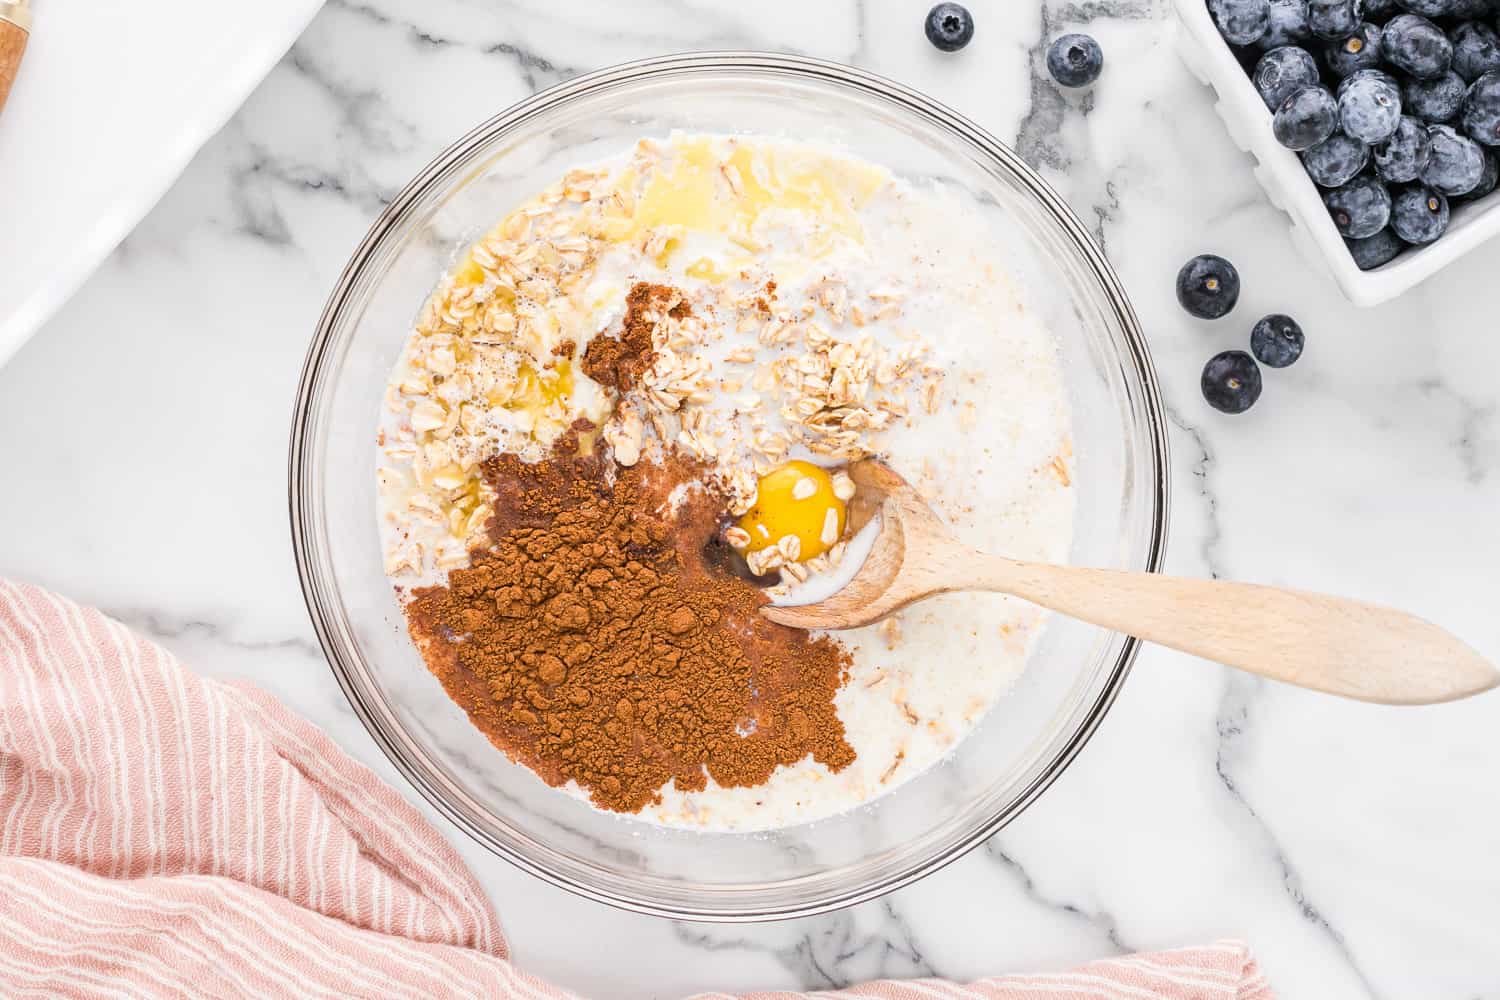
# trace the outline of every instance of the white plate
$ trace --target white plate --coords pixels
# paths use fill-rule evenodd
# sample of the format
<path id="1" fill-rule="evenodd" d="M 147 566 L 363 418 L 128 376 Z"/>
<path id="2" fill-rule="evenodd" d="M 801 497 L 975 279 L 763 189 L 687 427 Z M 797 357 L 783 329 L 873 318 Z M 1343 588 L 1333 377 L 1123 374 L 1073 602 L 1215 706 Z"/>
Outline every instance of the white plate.
<path id="1" fill-rule="evenodd" d="M 0 363 L 4 362 L 72 293 L 166 191 L 203 143 L 222 126 L 308 24 L 323 0 L 154 0 L 150 3 L 118 3 L 107 0 L 34 0 L 34 25 L 29 47 L 0 126 Z"/>
<path id="2" fill-rule="evenodd" d="M 1500 232 L 1500 189 L 1478 201 L 1454 207 L 1449 230 L 1438 241 L 1421 248 L 1410 248 L 1384 266 L 1366 273 L 1357 267 L 1324 206 L 1320 189 L 1308 178 L 1297 155 L 1281 146 L 1273 136 L 1271 116 L 1249 77 L 1215 27 L 1204 0 L 1174 0 L 1183 29 L 1179 36 L 1179 52 L 1189 69 L 1218 94 L 1216 109 L 1234 142 L 1258 161 L 1254 173 L 1274 205 L 1291 217 L 1293 241 L 1309 262 L 1329 272 L 1347 298 L 1357 306 L 1374 306 L 1402 294 Z"/>

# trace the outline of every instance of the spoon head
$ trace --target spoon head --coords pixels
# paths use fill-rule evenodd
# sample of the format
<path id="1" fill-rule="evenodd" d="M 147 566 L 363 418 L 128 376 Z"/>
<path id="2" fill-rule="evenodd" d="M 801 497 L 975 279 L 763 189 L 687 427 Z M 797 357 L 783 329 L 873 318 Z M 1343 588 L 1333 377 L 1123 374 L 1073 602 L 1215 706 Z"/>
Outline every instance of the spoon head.
<path id="1" fill-rule="evenodd" d="M 855 576 L 841 589 L 823 601 L 801 606 L 766 606 L 761 609 L 762 615 L 776 623 L 802 629 L 851 629 L 876 622 L 898 610 L 898 605 L 888 600 L 892 584 L 898 576 L 904 557 L 904 532 L 899 510 L 888 499 L 877 509 L 880 521 L 874 546 Z"/>
<path id="2" fill-rule="evenodd" d="M 911 552 L 925 547 L 924 539 L 946 535 L 946 531 L 912 486 L 887 466 L 872 458 L 853 464 L 848 472 L 858 487 L 851 524 L 857 529 L 875 512 L 880 517 L 879 532 L 871 552 L 853 578 L 836 593 L 821 602 L 799 606 L 765 606 L 760 612 L 771 621 L 797 628 L 834 630 L 849 629 L 877 622 L 922 597 L 927 591 L 915 590 L 903 570 Z M 862 516 L 858 505 L 866 504 Z"/>

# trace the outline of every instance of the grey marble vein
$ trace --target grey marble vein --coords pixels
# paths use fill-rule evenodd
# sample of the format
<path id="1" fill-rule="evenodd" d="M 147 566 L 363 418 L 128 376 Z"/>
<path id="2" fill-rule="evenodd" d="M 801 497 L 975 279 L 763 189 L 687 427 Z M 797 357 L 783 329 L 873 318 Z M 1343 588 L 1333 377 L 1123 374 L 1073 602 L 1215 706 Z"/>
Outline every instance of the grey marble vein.
<path id="1" fill-rule="evenodd" d="M 514 64 L 521 75 L 528 91 L 534 93 L 583 71 L 575 67 L 557 64 L 533 50 L 514 41 L 486 41 L 487 32 L 477 32 L 475 37 L 458 37 L 429 30 L 411 20 L 399 18 L 373 4 L 348 0 L 330 0 L 329 6 L 350 14 L 364 18 L 384 27 L 401 29 L 415 46 L 434 49 L 475 47 L 486 55 L 501 56 Z"/>
<path id="2" fill-rule="evenodd" d="M 983 856 L 997 864 L 1017 885 L 1025 899 L 1047 910 L 1058 913 L 1088 929 L 1091 933 L 1099 935 L 1115 952 L 1127 952 L 1134 949 L 1123 939 L 1117 920 L 1109 912 L 1087 909 L 1075 903 L 1050 897 L 1042 892 L 1029 872 L 1015 857 L 1005 851 L 1000 843 L 1003 835 L 998 835 L 986 841 L 982 848 Z"/>
<path id="3" fill-rule="evenodd" d="M 1118 171 L 1104 182 L 1102 199 L 1094 201 L 1091 207 L 1094 215 L 1094 223 L 1091 233 L 1101 249 L 1108 255 L 1109 249 L 1106 227 L 1115 221 L 1115 216 L 1121 208 L 1121 201 L 1119 189 Z"/>
<path id="4" fill-rule="evenodd" d="M 288 191 L 336 201 L 372 218 L 395 197 L 397 189 L 370 177 L 363 168 L 339 162 L 329 165 L 302 160 L 289 152 L 270 147 L 253 136 L 242 124 L 232 124 L 220 138 L 226 146 L 228 202 L 238 232 L 265 245 L 283 249 L 296 247 L 299 234 L 277 192 Z"/>
<path id="5" fill-rule="evenodd" d="M 104 606 L 100 609 L 118 621 L 154 639 L 165 642 L 189 637 L 247 652 L 294 652 L 321 662 L 323 655 L 322 649 L 315 640 L 305 637 L 294 637 L 267 639 L 243 639 L 234 634 L 235 628 L 232 624 L 197 618 L 178 619 L 153 610 L 123 606 Z"/>
<path id="6" fill-rule="evenodd" d="M 546 59 L 511 42 L 494 42 L 484 49 L 485 54 L 502 56 L 514 62 L 521 73 L 528 90 L 533 93 L 579 74 L 580 70 L 570 67 L 558 66 Z"/>
<path id="7" fill-rule="evenodd" d="M 1311 897 L 1296 866 L 1271 829 L 1238 787 L 1234 776 L 1235 768 L 1250 737 L 1249 731 L 1255 694 L 1268 682 L 1235 673 L 1227 673 L 1226 691 L 1217 718 L 1218 745 L 1214 769 L 1239 816 L 1244 838 L 1259 856 L 1274 865 L 1280 885 L 1299 914 L 1327 943 L 1358 980 L 1371 1000 L 1380 1000 L 1382 994 L 1364 972 L 1345 936 L 1333 926 L 1326 914 Z"/>
<path id="8" fill-rule="evenodd" d="M 848 56 L 848 63 L 857 66 L 864 66 L 869 58 L 869 29 L 870 13 L 866 5 L 872 0 L 853 0 L 854 32 L 855 43 Z"/>
<path id="9" fill-rule="evenodd" d="M 283 63 L 325 94 L 339 111 L 338 128 L 354 135 L 367 150 L 377 153 L 397 153 L 409 149 L 417 131 L 412 125 L 393 118 L 389 104 L 378 88 L 353 85 L 339 79 L 323 65 L 319 52 L 300 42 L 294 46 Z"/>
<path id="10" fill-rule="evenodd" d="M 944 974 L 927 961 L 907 920 L 901 915 L 895 903 L 888 899 L 860 909 L 861 916 L 874 915 L 878 926 L 872 931 L 865 931 L 854 914 L 848 911 L 798 922 L 791 943 L 768 944 L 747 933 L 721 932 L 702 925 L 673 921 L 673 935 L 686 946 L 709 952 L 743 951 L 768 955 L 792 975 L 802 989 L 838 989 L 868 979 L 937 976 Z"/>
<path id="11" fill-rule="evenodd" d="M 1463 467 L 1467 482 L 1474 486 L 1483 485 L 1489 470 L 1484 459 L 1482 436 L 1488 425 L 1495 420 L 1498 411 L 1494 405 L 1480 405 L 1456 390 L 1447 382 L 1438 378 L 1426 378 L 1418 382 L 1419 391 L 1425 396 L 1450 399 L 1458 411 L 1458 430 L 1453 442 L 1454 449 Z"/>
<path id="12" fill-rule="evenodd" d="M 511 26 L 522 20 L 540 28 L 565 28 L 562 34 L 553 33 L 556 44 L 564 44 L 568 35 L 579 35 L 615 43 L 651 41 L 656 52 L 685 48 L 762 48 L 798 52 L 797 48 L 760 35 L 754 8 L 712 3 L 698 4 L 659 0 L 639 5 L 647 9 L 613 23 L 607 18 L 598 23 L 589 18 L 570 19 L 567 9 L 554 5 L 535 6 L 504 2 L 487 5 L 484 17 L 464 22 L 464 34 L 435 31 L 418 25 L 414 19 L 389 12 L 385 5 L 363 0 L 330 0 L 329 7 L 403 30 L 414 44 L 432 46 L 471 46 L 488 53 L 504 55 L 515 60 L 523 70 L 539 71 L 538 76 L 527 76 L 528 86 L 535 90 L 544 76 L 549 84 L 582 71 L 540 54 L 536 47 L 515 42 Z M 503 33 L 506 37 L 497 41 L 496 33 Z"/>
<path id="13" fill-rule="evenodd" d="M 391 14 L 381 10 L 374 4 L 358 2 L 354 0 L 328 0 L 328 7 L 369 19 L 375 23 L 384 26 L 397 26 L 404 30 L 411 41 L 419 46 L 434 46 L 439 48 L 460 45 L 457 40 L 441 36 L 433 33 L 410 20 L 399 20 Z"/>
<path id="14" fill-rule="evenodd" d="M 1190 423 L 1173 407 L 1165 406 L 1168 419 L 1178 430 L 1187 435 L 1195 455 L 1190 466 L 1194 481 L 1193 485 L 1201 502 L 1207 527 L 1200 535 L 1198 547 L 1199 556 L 1209 576 L 1217 580 L 1225 575 L 1218 550 L 1225 533 L 1219 518 L 1219 502 L 1213 486 L 1214 455 L 1205 432 L 1194 424 Z"/>

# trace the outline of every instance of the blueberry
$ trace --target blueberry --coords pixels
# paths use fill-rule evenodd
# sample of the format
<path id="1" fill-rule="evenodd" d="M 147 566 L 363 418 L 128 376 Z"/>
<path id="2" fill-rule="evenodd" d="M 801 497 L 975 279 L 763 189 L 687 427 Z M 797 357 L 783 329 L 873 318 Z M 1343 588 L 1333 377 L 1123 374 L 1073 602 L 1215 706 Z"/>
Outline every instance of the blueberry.
<path id="1" fill-rule="evenodd" d="M 1491 0 L 1450 0 L 1448 16 L 1452 17 L 1472 20 L 1492 16 L 1495 12 Z"/>
<path id="2" fill-rule="evenodd" d="M 1467 134 L 1478 142 L 1491 146 L 1500 145 L 1500 70 L 1482 75 L 1469 88 L 1461 109 L 1461 121 Z"/>
<path id="3" fill-rule="evenodd" d="M 1447 199 L 1439 193 L 1419 185 L 1407 188 L 1398 193 L 1393 200 L 1391 227 L 1400 238 L 1411 244 L 1427 244 L 1437 239 L 1446 231 L 1449 221 L 1449 207 Z"/>
<path id="4" fill-rule="evenodd" d="M 1478 22 L 1465 22 L 1454 28 L 1450 35 L 1453 46 L 1452 70 L 1470 84 L 1486 73 L 1500 69 L 1500 36 L 1485 24 Z"/>
<path id="5" fill-rule="evenodd" d="M 1339 77 L 1347 77 L 1361 69 L 1377 67 L 1380 63 L 1379 44 L 1381 28 L 1366 21 L 1347 37 L 1328 43 L 1325 49 L 1325 61 L 1330 70 Z"/>
<path id="6" fill-rule="evenodd" d="M 1341 132 L 1336 132 L 1326 140 L 1303 153 L 1303 163 L 1308 174 L 1319 186 L 1332 188 L 1342 186 L 1362 171 L 1370 160 L 1370 149 L 1366 144 Z"/>
<path id="7" fill-rule="evenodd" d="M 1373 235 L 1389 223 L 1391 208 L 1391 197 L 1386 187 L 1375 178 L 1366 175 L 1358 177 L 1341 187 L 1324 194 L 1324 201 L 1340 234 L 1348 238 L 1359 238 Z"/>
<path id="8" fill-rule="evenodd" d="M 1306 86 L 1294 92 L 1277 109 L 1273 118 L 1273 131 L 1278 142 L 1287 148 L 1300 151 L 1324 141 L 1336 130 L 1338 122 L 1338 103 L 1328 90 L 1320 86 Z"/>
<path id="9" fill-rule="evenodd" d="M 1217 319 L 1231 311 L 1237 302 L 1240 290 L 1240 280 L 1237 271 L 1230 262 L 1216 255 L 1204 254 L 1190 259 L 1179 271 L 1176 282 L 1176 294 L 1179 302 L 1188 313 L 1201 319 Z"/>
<path id="10" fill-rule="evenodd" d="M 1270 0 L 1208 0 L 1208 7 L 1221 35 L 1230 43 L 1236 45 L 1248 45 L 1254 43 L 1264 36 L 1270 27 Z"/>
<path id="11" fill-rule="evenodd" d="M 1363 17 L 1374 23 L 1381 24 L 1401 12 L 1398 0 L 1365 0 L 1363 12 Z"/>
<path id="12" fill-rule="evenodd" d="M 1049 72 L 1058 83 L 1066 87 L 1074 88 L 1086 86 L 1098 78 L 1103 66 L 1103 53 L 1096 40 L 1086 34 L 1067 34 L 1056 39 L 1048 49 L 1046 61 Z"/>
<path id="13" fill-rule="evenodd" d="M 1248 410 L 1260 397 L 1262 389 L 1261 373 L 1254 359 L 1244 351 L 1233 350 L 1218 353 L 1205 364 L 1200 381 L 1202 394 L 1210 405 L 1224 413 L 1237 414 Z"/>
<path id="14" fill-rule="evenodd" d="M 1465 194 L 1475 189 L 1482 178 L 1484 170 L 1483 148 L 1468 138 L 1457 133 L 1452 127 L 1444 125 L 1429 126 L 1429 137 L 1431 144 L 1431 155 L 1421 178 L 1424 184 L 1449 197 Z"/>
<path id="15" fill-rule="evenodd" d="M 1306 41 L 1310 36 L 1308 0 L 1270 0 L 1268 29 L 1256 44 L 1266 50 Z"/>
<path id="16" fill-rule="evenodd" d="M 1381 37 L 1381 54 L 1387 62 L 1419 79 L 1430 79 L 1441 75 L 1450 69 L 1453 52 L 1452 45 L 1440 28 L 1422 16 L 1411 14 L 1402 14 L 1389 21 L 1384 27 Z"/>
<path id="17" fill-rule="evenodd" d="M 1485 197 L 1494 191 L 1500 179 L 1500 160 L 1492 150 L 1485 148 L 1484 153 L 1485 164 L 1479 184 L 1465 195 L 1456 197 L 1454 201 L 1472 201 Z"/>
<path id="18" fill-rule="evenodd" d="M 1452 71 L 1430 80 L 1411 80 L 1407 82 L 1403 94 L 1403 105 L 1407 112 L 1431 124 L 1451 122 L 1459 113 L 1467 88 L 1462 78 Z"/>
<path id="19" fill-rule="evenodd" d="M 1396 131 L 1400 121 L 1402 104 L 1399 88 L 1394 79 L 1380 70 L 1362 69 L 1345 79 L 1338 89 L 1338 101 L 1341 123 L 1344 131 L 1355 138 L 1370 144 L 1384 141 Z"/>
<path id="20" fill-rule="evenodd" d="M 1453 10 L 1454 0 L 1397 0 L 1397 5 L 1411 13 L 1431 18 L 1449 16 Z"/>
<path id="21" fill-rule="evenodd" d="M 1394 134 L 1383 143 L 1374 147 L 1372 152 L 1376 174 L 1389 183 L 1408 183 L 1420 177 L 1427 164 L 1430 154 L 1430 143 L 1426 127 L 1415 118 L 1404 116 Z"/>
<path id="22" fill-rule="evenodd" d="M 965 7 L 958 3 L 944 2 L 933 6 L 926 16 L 924 27 L 926 36 L 933 46 L 945 52 L 956 51 L 965 47 L 972 39 L 974 32 L 974 19 Z"/>
<path id="23" fill-rule="evenodd" d="M 1345 242 L 1357 266 L 1362 270 L 1368 271 L 1386 264 L 1400 254 L 1405 245 L 1391 229 L 1385 228 L 1372 236 L 1355 239 L 1346 239 Z"/>
<path id="24" fill-rule="evenodd" d="M 1359 6 L 1357 0 L 1309 0 L 1309 27 L 1313 34 L 1321 38 L 1332 40 L 1347 36 L 1356 30 L 1361 20 Z"/>
<path id="25" fill-rule="evenodd" d="M 1254 325 L 1251 336 L 1251 348 L 1255 358 L 1268 367 L 1280 369 L 1292 365 L 1302 355 L 1305 339 L 1301 326 L 1290 317 L 1283 314 L 1272 314 L 1264 317 Z"/>
<path id="26" fill-rule="evenodd" d="M 1319 81 L 1319 70 L 1315 58 L 1304 49 L 1293 46 L 1284 46 L 1267 51 L 1257 64 L 1252 75 L 1252 81 L 1269 109 L 1274 112 L 1293 93 L 1303 87 L 1317 85 Z"/>

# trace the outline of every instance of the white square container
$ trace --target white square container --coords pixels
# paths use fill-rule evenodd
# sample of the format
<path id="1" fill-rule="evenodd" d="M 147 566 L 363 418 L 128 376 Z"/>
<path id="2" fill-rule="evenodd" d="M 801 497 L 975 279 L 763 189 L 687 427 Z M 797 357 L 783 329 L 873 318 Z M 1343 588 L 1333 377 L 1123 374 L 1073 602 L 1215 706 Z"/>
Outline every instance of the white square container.
<path id="1" fill-rule="evenodd" d="M 1217 94 L 1216 109 L 1234 142 L 1258 161 L 1253 172 L 1274 205 L 1291 217 L 1293 241 L 1309 262 L 1329 272 L 1347 298 L 1358 307 L 1374 306 L 1401 295 L 1459 257 L 1500 233 L 1500 188 L 1480 200 L 1454 207 L 1450 227 L 1440 239 L 1422 248 L 1408 248 L 1390 263 L 1366 273 L 1356 266 L 1322 201 L 1322 192 L 1306 174 L 1297 154 L 1280 145 L 1273 135 L 1271 114 L 1226 41 L 1220 36 L 1203 0 L 1173 0 L 1182 29 L 1177 38 L 1180 55 L 1190 70 Z"/>

